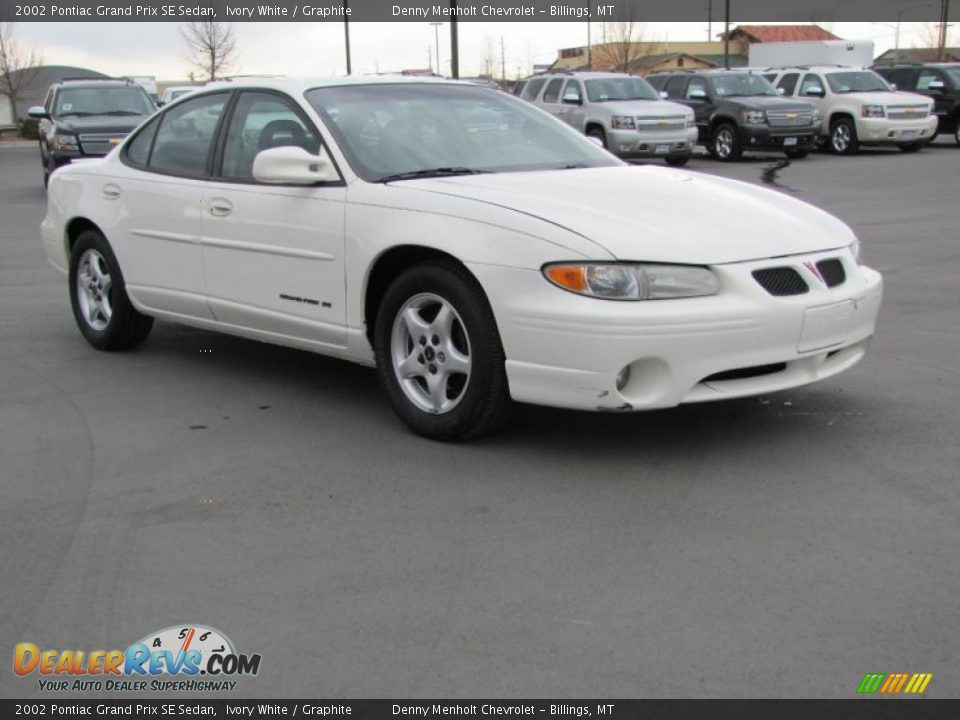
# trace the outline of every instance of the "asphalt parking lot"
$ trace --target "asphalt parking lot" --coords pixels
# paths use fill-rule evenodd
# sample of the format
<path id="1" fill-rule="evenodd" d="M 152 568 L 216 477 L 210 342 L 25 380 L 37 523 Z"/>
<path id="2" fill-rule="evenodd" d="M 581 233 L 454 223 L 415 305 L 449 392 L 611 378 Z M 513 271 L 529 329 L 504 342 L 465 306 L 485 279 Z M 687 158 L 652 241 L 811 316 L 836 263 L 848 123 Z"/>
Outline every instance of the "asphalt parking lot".
<path id="1" fill-rule="evenodd" d="M 865 672 L 933 672 L 929 697 L 960 697 L 960 452 L 960 311 L 960 148 L 945 139 L 916 155 L 878 149 L 850 159 L 819 155 L 787 165 L 767 156 L 727 166 L 697 158 L 687 168 L 777 186 L 842 217 L 861 237 L 867 262 L 885 273 L 886 295 L 875 342 L 861 366 L 822 384 L 766 397 L 634 415 L 598 415 L 523 407 L 508 432 L 476 443 L 446 446 L 415 437 L 393 416 L 371 370 L 299 352 L 159 322 L 144 347 L 121 355 L 90 349 L 73 324 L 64 280 L 44 261 L 37 233 L 45 202 L 36 147 L 0 148 L 0 642 L 4 656 L 0 696 L 40 696 L 35 677 L 19 679 L 8 669 L 14 643 L 28 641 L 49 648 L 123 648 L 154 630 L 181 623 L 207 623 L 227 633 L 242 652 L 262 654 L 261 674 L 242 682 L 230 697 L 852 697 Z"/>

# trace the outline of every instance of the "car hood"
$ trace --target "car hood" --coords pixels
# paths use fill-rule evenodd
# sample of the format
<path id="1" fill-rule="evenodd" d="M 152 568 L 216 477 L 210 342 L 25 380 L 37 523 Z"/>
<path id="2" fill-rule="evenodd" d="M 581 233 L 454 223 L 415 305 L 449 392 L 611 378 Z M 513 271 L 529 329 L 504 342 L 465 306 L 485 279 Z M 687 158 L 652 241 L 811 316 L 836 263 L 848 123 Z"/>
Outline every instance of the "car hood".
<path id="1" fill-rule="evenodd" d="M 396 182 L 407 189 L 473 200 L 532 216 L 564 228 L 598 244 L 618 259 L 711 265 L 814 252 L 847 246 L 855 239 L 851 230 L 836 218 L 808 204 L 781 193 L 745 183 L 707 175 L 651 166 L 619 166 L 600 168 L 492 174 Z"/>
<path id="2" fill-rule="evenodd" d="M 677 103 L 661 100 L 634 100 L 632 101 L 613 101 L 596 104 L 615 115 L 625 115 L 662 117 L 684 115 L 691 115 L 689 107 Z"/>
<path id="3" fill-rule="evenodd" d="M 739 105 L 746 109 L 790 111 L 808 111 L 813 107 L 812 103 L 801 100 L 790 99 L 778 96 L 768 96 L 759 95 L 755 96 L 737 96 L 724 98 L 725 101 Z"/>
<path id="4" fill-rule="evenodd" d="M 143 122 L 147 116 L 100 116 L 78 117 L 62 117 L 56 119 L 57 127 L 60 132 L 75 133 L 129 133 Z"/>
<path id="5" fill-rule="evenodd" d="M 922 95 L 906 92 L 879 91 L 875 92 L 857 92 L 840 94 L 836 97 L 849 98 L 864 104 L 877 105 L 891 105 L 906 104 L 933 105 L 933 101 L 927 97 Z"/>

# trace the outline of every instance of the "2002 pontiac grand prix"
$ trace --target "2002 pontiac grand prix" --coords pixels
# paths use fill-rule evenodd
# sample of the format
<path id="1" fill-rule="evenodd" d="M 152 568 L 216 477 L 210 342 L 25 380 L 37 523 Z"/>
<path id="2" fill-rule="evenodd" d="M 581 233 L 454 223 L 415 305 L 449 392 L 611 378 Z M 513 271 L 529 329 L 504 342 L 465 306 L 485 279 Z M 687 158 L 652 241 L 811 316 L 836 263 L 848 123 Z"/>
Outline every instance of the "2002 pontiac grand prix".
<path id="1" fill-rule="evenodd" d="M 82 334 L 99 350 L 130 349 L 145 340 L 155 317 L 373 364 L 396 412 L 416 433 L 449 440 L 491 432 L 503 423 L 512 400 L 582 410 L 639 410 L 765 393 L 814 382 L 845 370 L 861 360 L 875 328 L 882 292 L 881 275 L 861 264 L 858 241 L 848 226 L 824 212 L 784 194 L 733 181 L 663 167 L 631 167 L 540 110 L 495 89 L 440 79 L 349 78 L 332 80 L 257 79 L 210 86 L 162 108 L 105 158 L 61 168 L 52 177 L 41 239 L 51 263 L 68 275 L 73 311 Z"/>

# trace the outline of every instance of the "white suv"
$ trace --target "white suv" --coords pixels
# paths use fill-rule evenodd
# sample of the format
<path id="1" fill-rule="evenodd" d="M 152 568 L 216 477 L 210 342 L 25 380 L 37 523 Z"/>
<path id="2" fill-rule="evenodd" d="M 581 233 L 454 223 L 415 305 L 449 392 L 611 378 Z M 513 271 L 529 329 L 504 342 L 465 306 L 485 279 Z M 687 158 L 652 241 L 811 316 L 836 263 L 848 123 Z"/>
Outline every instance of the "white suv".
<path id="1" fill-rule="evenodd" d="M 540 75 L 527 79 L 519 95 L 590 137 L 618 156 L 631 158 L 662 157 L 671 166 L 681 166 L 687 163 L 696 144 L 698 134 L 693 111 L 684 105 L 663 100 L 658 92 L 642 78 L 619 73 L 587 72 L 559 72 Z"/>
<path id="2" fill-rule="evenodd" d="M 772 68 L 762 74 L 776 86 L 781 95 L 798 97 L 816 103 L 824 120 L 822 131 L 831 151 L 843 155 L 856 153 L 861 144 L 896 144 L 905 152 L 917 151 L 935 136 L 937 124 L 933 100 L 922 95 L 895 91 L 881 76 L 871 70 L 837 66 L 805 67 Z"/>

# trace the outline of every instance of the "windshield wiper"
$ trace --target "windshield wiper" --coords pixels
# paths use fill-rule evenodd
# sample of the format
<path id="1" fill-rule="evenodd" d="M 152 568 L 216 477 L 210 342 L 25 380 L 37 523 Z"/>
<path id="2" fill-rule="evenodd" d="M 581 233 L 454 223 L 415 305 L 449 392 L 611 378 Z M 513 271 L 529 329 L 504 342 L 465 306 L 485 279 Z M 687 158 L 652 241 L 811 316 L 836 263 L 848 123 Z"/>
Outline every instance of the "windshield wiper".
<path id="1" fill-rule="evenodd" d="M 108 116 L 138 116 L 142 114 L 138 112 L 125 110 L 111 110 L 100 114 Z"/>
<path id="2" fill-rule="evenodd" d="M 419 170 L 393 174 L 379 178 L 377 182 L 385 183 L 393 181 L 437 177 L 444 177 L 466 175 L 482 174 L 491 172 L 492 171 L 474 169 L 466 167 L 453 166 Z"/>
<path id="3" fill-rule="evenodd" d="M 73 111 L 69 112 L 62 112 L 55 116 L 57 117 L 88 117 L 94 114 L 93 113 L 77 111 Z"/>

